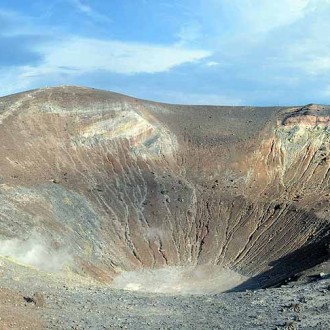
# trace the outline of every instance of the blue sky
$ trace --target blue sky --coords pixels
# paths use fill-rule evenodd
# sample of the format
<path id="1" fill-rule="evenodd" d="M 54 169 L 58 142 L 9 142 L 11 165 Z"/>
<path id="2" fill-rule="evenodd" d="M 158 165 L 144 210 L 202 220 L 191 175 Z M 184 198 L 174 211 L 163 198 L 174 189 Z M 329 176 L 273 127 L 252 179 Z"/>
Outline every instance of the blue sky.
<path id="1" fill-rule="evenodd" d="M 110 90 L 138 97 L 172 103 L 234 105 L 294 105 L 310 103 L 330 103 L 330 0 L 148 0 L 36 0 L 32 1 L 14 0 L 0 0 L 0 96 L 39 87 L 62 85 L 80 85 Z"/>

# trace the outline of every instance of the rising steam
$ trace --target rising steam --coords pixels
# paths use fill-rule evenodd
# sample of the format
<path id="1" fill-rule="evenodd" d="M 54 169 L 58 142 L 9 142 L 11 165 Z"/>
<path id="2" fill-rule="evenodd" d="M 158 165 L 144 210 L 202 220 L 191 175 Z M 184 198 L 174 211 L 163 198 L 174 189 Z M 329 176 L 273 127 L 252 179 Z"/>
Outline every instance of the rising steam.
<path id="1" fill-rule="evenodd" d="M 0 241 L 0 256 L 9 257 L 20 263 L 32 266 L 44 271 L 55 272 L 62 270 L 65 265 L 69 264 L 72 260 L 71 256 L 63 249 L 55 249 L 47 245 L 42 238 L 32 234 L 32 236 L 26 240 L 21 240 L 16 238 L 2 241 Z"/>

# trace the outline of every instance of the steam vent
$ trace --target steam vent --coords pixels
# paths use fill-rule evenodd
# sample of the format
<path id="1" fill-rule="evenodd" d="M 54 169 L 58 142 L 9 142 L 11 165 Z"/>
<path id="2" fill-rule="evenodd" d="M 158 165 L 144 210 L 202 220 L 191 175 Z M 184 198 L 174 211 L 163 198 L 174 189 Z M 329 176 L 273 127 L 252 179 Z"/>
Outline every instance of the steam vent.
<path id="1" fill-rule="evenodd" d="M 77 274 L 119 289 L 172 293 L 203 293 L 246 290 L 274 286 L 325 261 L 329 252 L 330 212 L 330 107 L 312 104 L 301 107 L 226 107 L 169 105 L 140 100 L 109 92 L 79 87 L 59 87 L 31 91 L 0 98 L 0 255 L 43 271 Z"/>

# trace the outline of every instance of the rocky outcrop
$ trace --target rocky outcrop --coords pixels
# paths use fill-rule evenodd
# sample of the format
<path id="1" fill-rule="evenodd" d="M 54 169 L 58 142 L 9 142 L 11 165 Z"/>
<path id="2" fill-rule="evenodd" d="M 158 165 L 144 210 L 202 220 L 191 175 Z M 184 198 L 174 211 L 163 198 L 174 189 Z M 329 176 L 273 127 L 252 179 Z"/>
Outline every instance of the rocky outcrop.
<path id="1" fill-rule="evenodd" d="M 330 106 L 324 106 L 312 104 L 299 108 L 295 108 L 287 113 L 283 117 L 280 121 L 282 125 L 287 126 L 297 126 L 295 125 L 313 127 L 321 126 L 328 127 L 330 122 Z"/>
<path id="2" fill-rule="evenodd" d="M 76 87 L 61 87 L 32 91 L 0 99 L 0 202 L 1 240 L 8 243 L 15 239 L 18 246 L 32 237 L 38 246 L 51 252 L 51 262 L 103 281 L 111 282 L 115 276 L 124 271 L 172 266 L 217 265 L 234 270 L 263 284 L 268 285 L 305 268 L 313 266 L 325 257 L 323 247 L 329 240 L 329 135 L 327 107 L 311 106 L 298 108 L 211 107 L 166 105 L 134 99 L 108 92 Z"/>

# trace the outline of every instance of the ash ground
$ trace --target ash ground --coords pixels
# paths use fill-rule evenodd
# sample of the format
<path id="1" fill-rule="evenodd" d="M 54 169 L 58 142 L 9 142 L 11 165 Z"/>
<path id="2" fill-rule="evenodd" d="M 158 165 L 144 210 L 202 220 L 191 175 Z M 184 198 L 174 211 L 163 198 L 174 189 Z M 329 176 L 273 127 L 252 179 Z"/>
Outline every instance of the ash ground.
<path id="1" fill-rule="evenodd" d="M 1 299 L 0 312 L 0 329 L 75 329 L 330 329 L 330 279 L 327 275 L 312 282 L 300 284 L 292 282 L 279 288 L 265 289 L 253 291 L 200 295 L 173 295 L 138 293 L 112 289 L 94 282 L 72 275 L 65 276 L 41 273 L 33 269 L 14 264 L 2 258 L 1 262 L 0 293 L 7 292 L 6 299 Z M 4 314 L 8 309 L 14 318 Z"/>

